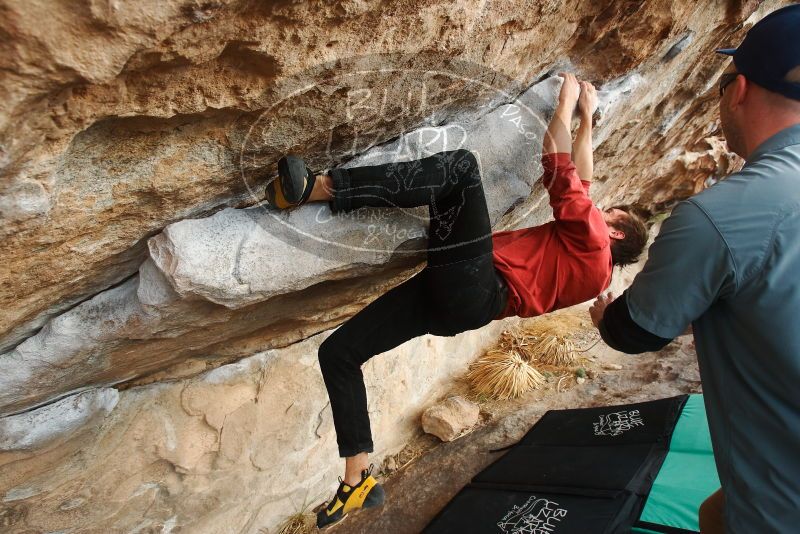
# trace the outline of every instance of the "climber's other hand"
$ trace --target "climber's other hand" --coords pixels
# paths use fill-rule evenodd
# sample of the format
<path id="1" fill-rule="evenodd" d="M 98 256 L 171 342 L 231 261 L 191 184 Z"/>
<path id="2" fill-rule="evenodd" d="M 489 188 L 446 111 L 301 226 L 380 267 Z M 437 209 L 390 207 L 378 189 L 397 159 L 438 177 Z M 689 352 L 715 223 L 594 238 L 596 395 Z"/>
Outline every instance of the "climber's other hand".
<path id="1" fill-rule="evenodd" d="M 582 81 L 580 83 L 581 92 L 580 90 L 580 96 L 578 100 L 578 108 L 583 117 L 591 117 L 598 108 L 598 101 L 596 89 L 590 82 Z"/>
<path id="2" fill-rule="evenodd" d="M 561 73 L 558 75 L 564 79 L 561 89 L 559 99 L 559 105 L 570 112 L 574 110 L 580 94 L 580 85 L 575 75 L 571 73 Z"/>

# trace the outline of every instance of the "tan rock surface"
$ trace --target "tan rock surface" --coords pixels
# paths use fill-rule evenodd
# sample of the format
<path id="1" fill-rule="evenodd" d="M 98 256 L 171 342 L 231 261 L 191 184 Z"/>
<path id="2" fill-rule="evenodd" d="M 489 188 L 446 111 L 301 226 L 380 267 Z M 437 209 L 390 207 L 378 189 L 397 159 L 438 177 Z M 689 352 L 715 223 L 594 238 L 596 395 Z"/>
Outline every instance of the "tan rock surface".
<path id="1" fill-rule="evenodd" d="M 283 349 L 266 351 L 188 379 L 135 387 L 117 393 L 115 389 L 93 390 L 24 414 L 0 419 L 0 522 L 3 532 L 134 532 L 138 529 L 160 532 L 179 527 L 186 532 L 273 532 L 279 522 L 305 506 L 318 504 L 334 489 L 343 464 L 338 455 L 328 400 L 317 360 L 317 348 L 329 331 Z M 372 425 L 376 443 L 375 462 L 399 450 L 418 430 L 420 412 L 447 389 L 450 383 L 491 341 L 505 325 L 501 320 L 488 327 L 449 338 L 423 336 L 374 358 L 364 366 Z"/>
<path id="2" fill-rule="evenodd" d="M 546 121 L 554 96 L 551 74 L 569 68 L 600 86 L 602 115 L 597 127 L 595 200 L 604 205 L 633 202 L 658 213 L 741 165 L 719 138 L 716 79 L 727 63 L 712 50 L 738 42 L 750 24 L 786 1 L 664 2 L 471 0 L 392 2 L 369 0 L 94 2 L 0 0 L 0 311 L 0 531 L 132 532 L 272 532 L 284 516 L 326 497 L 340 469 L 315 353 L 322 334 L 419 269 L 421 257 L 403 253 L 421 240 L 385 234 L 382 255 L 369 261 L 320 253 L 291 256 L 246 246 L 270 241 L 247 241 L 229 224 L 258 203 L 278 157 L 289 150 L 305 155 L 316 171 L 402 146 L 400 134 L 415 131 L 442 133 L 455 125 L 469 124 L 540 88 L 536 119 Z M 370 410 L 379 444 L 376 459 L 399 449 L 418 428 L 420 414 L 500 331 L 501 322 L 454 338 L 421 337 L 367 364 Z M 534 150 L 523 159 L 522 146 L 507 139 L 516 117 L 486 124 L 464 147 L 486 151 L 490 211 L 498 229 L 541 223 L 549 217 Z M 302 238 L 291 242 L 305 252 L 315 249 Z M 350 219 L 341 230 L 364 229 Z M 588 392 L 599 381 L 592 379 L 580 387 Z M 624 381 L 629 369 L 609 373 Z M 656 378 L 682 378 L 672 371 Z"/>
<path id="3" fill-rule="evenodd" d="M 434 435 L 444 442 L 451 441 L 476 424 L 479 420 L 480 406 L 460 396 L 452 396 L 426 409 L 421 418 L 422 429 L 426 432 Z"/>
<path id="4" fill-rule="evenodd" d="M 424 102 L 412 86 L 427 71 L 451 72 L 482 80 L 494 88 L 524 87 L 554 69 L 573 63 L 578 72 L 599 83 L 639 74 L 643 82 L 627 97 L 629 105 L 615 117 L 597 172 L 609 180 L 603 195 L 619 200 L 650 200 L 640 194 L 643 185 L 659 181 L 661 190 L 682 189 L 683 176 L 660 175 L 672 151 L 691 147 L 714 131 L 713 82 L 725 63 L 711 51 L 740 37 L 739 26 L 759 4 L 735 1 L 712 8 L 697 2 L 534 2 L 524 6 L 515 1 L 403 2 L 224 2 L 198 3 L 191 1 L 90 4 L 74 10 L 68 2 L 2 1 L 2 26 L 0 140 L 0 204 L 2 215 L 0 322 L 3 348 L 13 346 L 53 315 L 134 273 L 145 256 L 144 240 L 170 222 L 253 201 L 246 186 L 256 168 L 272 165 L 287 148 L 308 154 L 319 168 L 336 163 L 429 117 L 476 105 L 479 86 L 433 76 L 425 84 Z M 385 91 L 389 107 L 349 114 L 347 72 L 396 67 L 391 73 L 370 74 L 371 104 L 381 103 Z M 246 133 L 265 111 L 270 119 L 269 133 L 248 144 Z M 309 81 L 317 85 L 288 105 L 272 106 Z M 772 0 L 761 5 L 762 11 L 778 5 Z"/>

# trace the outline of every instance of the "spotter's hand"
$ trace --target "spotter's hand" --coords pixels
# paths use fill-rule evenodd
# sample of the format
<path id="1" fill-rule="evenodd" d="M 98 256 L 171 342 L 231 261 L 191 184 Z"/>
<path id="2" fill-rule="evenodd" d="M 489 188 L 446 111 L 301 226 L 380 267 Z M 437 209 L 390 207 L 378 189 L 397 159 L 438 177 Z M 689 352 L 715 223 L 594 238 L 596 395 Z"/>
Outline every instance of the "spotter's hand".
<path id="1" fill-rule="evenodd" d="M 598 297 L 590 308 L 589 311 L 593 324 L 597 329 L 604 315 L 606 307 L 612 302 L 614 301 L 614 296 L 610 291 L 606 296 L 600 295 Z"/>

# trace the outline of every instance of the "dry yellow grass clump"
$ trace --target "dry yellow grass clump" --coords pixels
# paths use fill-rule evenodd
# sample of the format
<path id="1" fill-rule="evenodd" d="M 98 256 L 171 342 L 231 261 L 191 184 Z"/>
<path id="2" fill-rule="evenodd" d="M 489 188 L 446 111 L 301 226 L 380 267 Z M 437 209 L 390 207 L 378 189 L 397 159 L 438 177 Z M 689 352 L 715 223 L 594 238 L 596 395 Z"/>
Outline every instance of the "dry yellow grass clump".
<path id="1" fill-rule="evenodd" d="M 572 340 L 576 335 L 587 331 L 586 323 L 574 315 L 565 313 L 557 313 L 536 318 L 519 327 L 515 335 L 519 337 L 518 343 L 528 361 L 562 367 L 574 364 L 577 356 L 575 344 Z"/>
<path id="2" fill-rule="evenodd" d="M 287 519 L 281 527 L 278 534 L 310 534 L 317 530 L 315 517 L 311 514 L 297 513 Z"/>
<path id="3" fill-rule="evenodd" d="M 498 399 L 505 400 L 516 398 L 528 391 L 536 388 L 545 382 L 545 378 L 531 365 L 516 353 L 508 353 L 501 350 L 491 350 L 471 365 L 467 376 L 476 392 Z"/>
<path id="4" fill-rule="evenodd" d="M 585 334 L 588 330 L 584 321 L 574 315 L 566 313 L 556 313 L 531 320 L 514 326 L 503 332 L 496 347 L 490 350 L 470 366 L 467 377 L 476 392 L 496 399 L 506 400 L 516 398 L 529 391 L 537 388 L 546 382 L 545 377 L 533 366 L 537 364 L 549 367 L 563 368 L 574 364 L 577 358 L 576 348 L 572 338 L 577 334 Z"/>
<path id="5" fill-rule="evenodd" d="M 547 365 L 551 365 L 561 367 L 571 365 L 575 362 L 576 357 L 575 346 L 571 340 L 565 336 L 545 331 L 531 337 L 527 343 L 532 353 L 538 355 L 530 360 L 540 362 Z"/>

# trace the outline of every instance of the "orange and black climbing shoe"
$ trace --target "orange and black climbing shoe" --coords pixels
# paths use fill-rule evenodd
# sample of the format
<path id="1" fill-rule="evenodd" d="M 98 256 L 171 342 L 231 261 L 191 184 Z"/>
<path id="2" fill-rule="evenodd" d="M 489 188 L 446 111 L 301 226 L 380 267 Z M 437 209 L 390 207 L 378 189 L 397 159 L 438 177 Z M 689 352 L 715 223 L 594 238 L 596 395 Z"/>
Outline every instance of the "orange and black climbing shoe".
<path id="1" fill-rule="evenodd" d="M 381 505 L 384 501 L 384 490 L 371 474 L 374 465 L 370 465 L 368 469 L 363 470 L 361 474 L 361 480 L 356 486 L 352 487 L 344 483 L 341 478 L 339 486 L 333 499 L 321 510 L 317 514 L 317 528 L 324 528 L 341 520 L 351 511 L 362 508 L 369 508 Z"/>
<path id="2" fill-rule="evenodd" d="M 302 158 L 292 155 L 288 155 L 281 158 L 278 162 L 278 176 L 268 183 L 266 187 L 266 199 L 271 206 L 281 209 L 298 207 L 307 201 L 313 189 L 316 178 L 315 174 L 308 168 Z"/>

